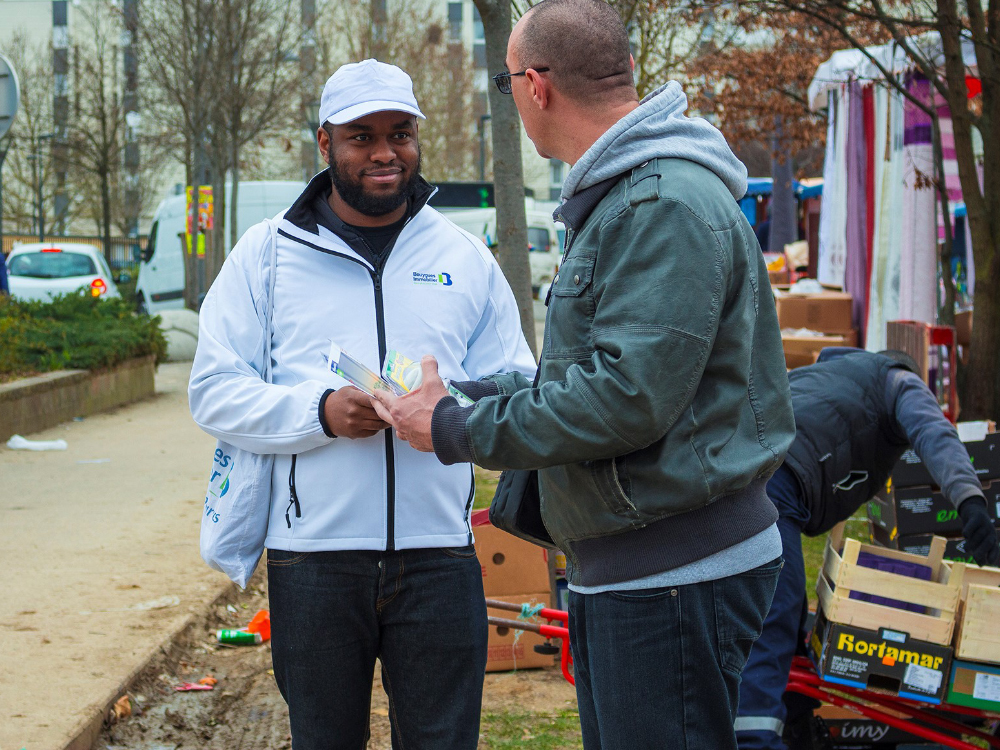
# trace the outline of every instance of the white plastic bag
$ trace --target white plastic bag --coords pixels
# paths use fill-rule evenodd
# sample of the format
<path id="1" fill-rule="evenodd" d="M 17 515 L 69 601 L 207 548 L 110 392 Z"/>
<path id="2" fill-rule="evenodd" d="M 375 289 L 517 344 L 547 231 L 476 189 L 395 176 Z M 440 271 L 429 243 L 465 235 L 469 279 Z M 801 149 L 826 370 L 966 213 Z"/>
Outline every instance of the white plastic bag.
<path id="1" fill-rule="evenodd" d="M 271 482 L 273 455 L 254 454 L 220 440 L 216 447 L 201 520 L 200 541 L 201 556 L 210 567 L 224 573 L 244 589 L 253 574 L 263 552 L 270 514 Z M 271 233 L 269 287 L 265 320 L 263 381 L 271 382 L 271 335 L 276 259 L 276 227 L 272 221 L 268 221 Z"/>
<path id="2" fill-rule="evenodd" d="M 68 446 L 67 442 L 62 439 L 58 439 L 50 441 L 29 440 L 20 435 L 14 434 L 6 443 L 7 448 L 14 450 L 49 451 L 56 450 L 67 450 Z"/>

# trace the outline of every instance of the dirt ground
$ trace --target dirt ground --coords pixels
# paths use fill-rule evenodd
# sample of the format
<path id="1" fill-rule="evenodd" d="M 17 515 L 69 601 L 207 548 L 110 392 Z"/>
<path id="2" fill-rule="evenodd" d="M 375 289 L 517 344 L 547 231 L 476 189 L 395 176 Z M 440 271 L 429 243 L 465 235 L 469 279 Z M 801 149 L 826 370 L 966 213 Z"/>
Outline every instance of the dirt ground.
<path id="1" fill-rule="evenodd" d="M 186 387 L 189 364 L 162 364 L 156 375 L 157 394 L 153 399 L 26 436 L 38 440 L 66 439 L 70 449 L 57 452 L 12 451 L 0 445 L 0 622 L 0 750 L 65 750 L 83 734 L 151 659 L 163 667 L 132 692 L 137 713 L 93 746 L 155 750 L 168 747 L 282 747 L 288 730 L 283 705 L 272 681 L 267 646 L 237 650 L 219 647 L 209 633 L 217 627 L 243 625 L 263 602 L 259 592 L 238 601 L 235 586 L 201 562 L 198 552 L 198 527 L 214 441 L 194 426 L 187 409 Z M 489 676 L 487 706 L 537 706 L 541 712 L 572 710 L 573 691 L 556 672 L 533 672 Z M 173 693 L 174 683 L 211 672 L 223 680 L 213 693 Z M 387 747 L 387 714 L 373 713 L 373 748 Z M 172 646 L 174 635 L 193 625 L 202 631 L 179 646 Z M 384 694 L 376 684 L 373 711 L 385 710 Z M 220 596 L 238 611 L 229 613 Z"/>
<path id="2" fill-rule="evenodd" d="M 42 440 L 65 438 L 69 450 L 49 452 L 12 451 L 0 445 L 0 624 L 0 747 L 4 750 L 62 750 L 154 649 L 230 586 L 224 577 L 205 566 L 198 554 L 198 527 L 214 442 L 193 423 L 187 409 L 186 387 L 189 364 L 161 365 L 156 377 L 157 396 L 137 404 L 74 421 L 26 437 Z"/>
<path id="3" fill-rule="evenodd" d="M 204 622 L 144 672 L 128 695 L 134 713 L 104 731 L 95 746 L 97 750 L 174 750 L 178 748 L 200 748 L 204 750 L 280 750 L 290 747 L 287 710 L 271 676 L 270 646 L 229 646 L 218 643 L 214 635 L 219 628 L 242 627 L 258 609 L 267 607 L 263 579 L 259 574 L 246 592 L 236 595 L 231 603 L 216 605 Z M 513 711 L 555 716 L 561 711 L 575 711 L 575 693 L 556 668 L 487 674 L 483 705 L 484 715 Z M 370 750 L 390 750 L 388 704 L 376 670 L 372 694 Z M 219 680 L 211 692 L 177 692 L 173 687 L 186 682 L 196 682 L 209 674 Z M 481 747 L 488 747 L 489 738 L 484 736 Z"/>

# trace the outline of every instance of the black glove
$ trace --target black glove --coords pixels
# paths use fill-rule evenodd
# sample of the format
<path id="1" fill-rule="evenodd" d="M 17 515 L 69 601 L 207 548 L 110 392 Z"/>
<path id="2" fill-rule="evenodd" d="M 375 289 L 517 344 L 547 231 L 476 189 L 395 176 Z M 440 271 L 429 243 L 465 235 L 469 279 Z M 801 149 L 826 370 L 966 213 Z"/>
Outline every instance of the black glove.
<path id="1" fill-rule="evenodd" d="M 962 533 L 966 541 L 966 552 L 971 555 L 978 565 L 986 565 L 995 566 L 1000 560 L 1000 548 L 994 523 L 988 513 L 985 497 L 973 496 L 963 500 L 959 507 L 958 511 L 963 523 Z"/>

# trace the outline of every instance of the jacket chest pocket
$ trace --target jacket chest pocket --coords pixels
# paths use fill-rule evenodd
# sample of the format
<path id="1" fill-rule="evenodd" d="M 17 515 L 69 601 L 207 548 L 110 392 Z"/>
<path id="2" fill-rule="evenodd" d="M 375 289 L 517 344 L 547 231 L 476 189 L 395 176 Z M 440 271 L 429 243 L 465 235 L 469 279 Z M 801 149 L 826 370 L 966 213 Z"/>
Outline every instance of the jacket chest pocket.
<path id="1" fill-rule="evenodd" d="M 595 257 L 568 257 L 562 264 L 552 284 L 546 331 L 546 356 L 589 356 L 593 351 L 592 331 L 595 308 L 593 281 Z"/>

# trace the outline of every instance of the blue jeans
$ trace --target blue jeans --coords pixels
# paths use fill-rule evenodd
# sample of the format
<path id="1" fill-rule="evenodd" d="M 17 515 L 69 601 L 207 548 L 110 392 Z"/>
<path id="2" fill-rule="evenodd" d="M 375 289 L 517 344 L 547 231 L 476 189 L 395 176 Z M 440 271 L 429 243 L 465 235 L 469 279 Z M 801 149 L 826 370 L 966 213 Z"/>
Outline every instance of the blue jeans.
<path id="1" fill-rule="evenodd" d="M 731 750 L 736 747 L 733 729 L 742 670 L 754 640 L 759 636 L 782 562 L 778 559 L 748 572 L 712 581 L 673 587 L 593 594 L 570 593 L 569 623 L 584 750 L 640 750 L 646 748 L 668 748 L 682 750 Z"/>
<path id="2" fill-rule="evenodd" d="M 788 712 L 783 699 L 793 657 L 802 638 L 802 631 L 807 611 L 804 564 L 801 539 L 802 529 L 811 517 L 801 501 L 798 481 L 789 469 L 781 467 L 767 484 L 768 495 L 779 512 L 778 528 L 782 539 L 782 553 L 785 563 L 780 573 L 771 608 L 765 621 L 763 631 L 753 648 L 743 673 L 744 683 L 741 692 L 736 726 L 739 750 L 786 750 L 781 737 Z"/>
<path id="3" fill-rule="evenodd" d="M 376 657 L 381 662 L 383 686 L 388 697 L 393 749 L 398 750 L 474 750 L 478 744 L 481 703 L 487 652 L 487 620 L 481 568 L 472 545 L 466 548 L 409 550 L 393 552 L 359 551 L 305 553 L 269 550 L 267 560 L 274 674 L 279 689 L 289 708 L 293 750 L 363 750 L 369 737 L 370 702 Z"/>

